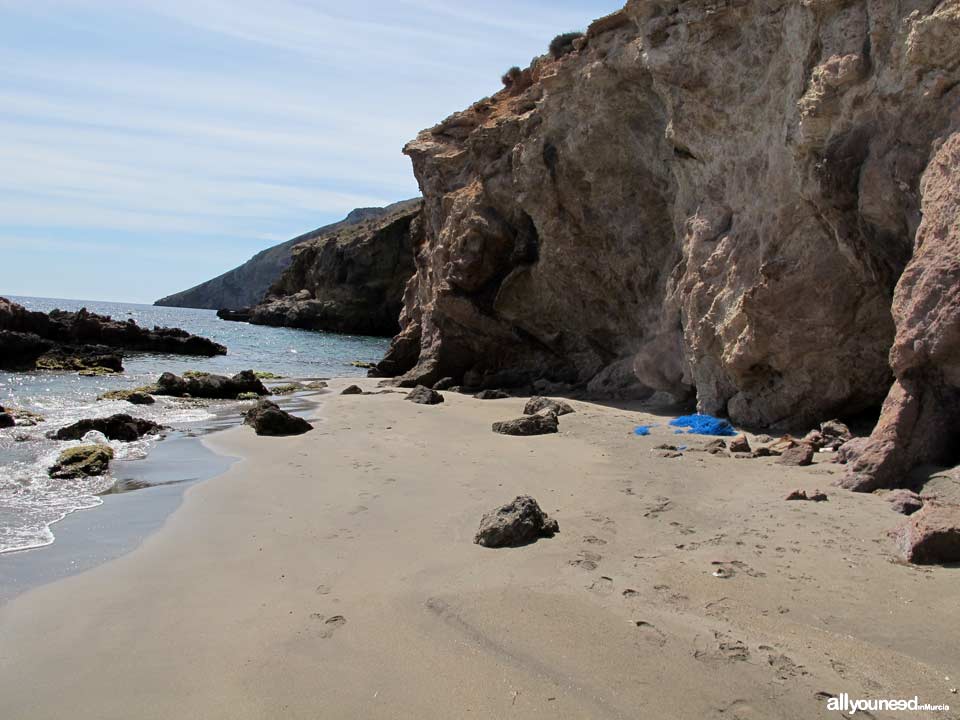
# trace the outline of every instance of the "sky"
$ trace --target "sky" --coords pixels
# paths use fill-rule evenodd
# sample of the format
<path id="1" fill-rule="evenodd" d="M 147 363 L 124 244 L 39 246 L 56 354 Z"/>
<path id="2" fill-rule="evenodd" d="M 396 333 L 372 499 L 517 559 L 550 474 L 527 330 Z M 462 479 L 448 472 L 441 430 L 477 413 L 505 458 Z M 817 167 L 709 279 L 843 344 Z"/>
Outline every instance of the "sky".
<path id="1" fill-rule="evenodd" d="M 148 302 L 207 280 L 245 261 L 259 250 L 338 219 L 355 207 L 381 205 L 420 194 L 402 147 L 421 130 L 501 88 L 499 77 L 511 65 L 526 66 L 558 32 L 584 29 L 591 20 L 620 8 L 624 0 L 352 0 L 0 0 L 0 294 L 138 302 Z"/>

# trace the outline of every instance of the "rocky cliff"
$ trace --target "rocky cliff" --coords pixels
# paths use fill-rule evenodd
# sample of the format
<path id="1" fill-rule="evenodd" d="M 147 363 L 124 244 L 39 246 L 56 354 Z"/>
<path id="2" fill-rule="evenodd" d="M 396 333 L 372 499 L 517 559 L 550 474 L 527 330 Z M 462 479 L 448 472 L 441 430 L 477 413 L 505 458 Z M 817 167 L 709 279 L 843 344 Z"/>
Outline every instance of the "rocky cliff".
<path id="1" fill-rule="evenodd" d="M 413 248 L 419 229 L 420 199 L 394 204 L 372 218 L 325 233 L 295 247 L 290 265 L 269 289 L 263 302 L 250 310 L 250 323 L 367 335 L 391 336 L 397 333 L 404 287 L 414 271 Z"/>
<path id="2" fill-rule="evenodd" d="M 475 386 L 520 385 L 536 380 L 567 383 L 595 392 L 644 397 L 658 390 L 676 398 L 695 398 L 699 409 L 751 426 L 785 427 L 877 409 L 897 376 L 885 417 L 904 404 L 930 409 L 937 419 L 925 422 L 944 438 L 943 409 L 955 400 L 957 349 L 956 193 L 946 191 L 956 177 L 956 158 L 946 138 L 960 127 L 960 0 L 804 0 L 631 0 L 622 11 L 596 21 L 565 56 L 543 57 L 510 78 L 508 88 L 423 132 L 406 147 L 424 196 L 423 236 L 416 253 L 416 273 L 406 288 L 400 332 L 379 369 L 408 383 L 430 383 L 446 375 Z M 907 465 L 930 453 L 918 448 Z"/>
<path id="3" fill-rule="evenodd" d="M 349 227 L 381 215 L 390 208 L 357 208 L 350 212 L 344 220 L 317 229 L 260 252 L 243 264 L 217 277 L 184 291 L 157 300 L 154 304 L 161 306 L 198 308 L 202 309 L 245 308 L 260 302 L 271 285 L 278 280 L 285 269 L 290 265 L 294 248 L 300 244 L 331 235 Z"/>

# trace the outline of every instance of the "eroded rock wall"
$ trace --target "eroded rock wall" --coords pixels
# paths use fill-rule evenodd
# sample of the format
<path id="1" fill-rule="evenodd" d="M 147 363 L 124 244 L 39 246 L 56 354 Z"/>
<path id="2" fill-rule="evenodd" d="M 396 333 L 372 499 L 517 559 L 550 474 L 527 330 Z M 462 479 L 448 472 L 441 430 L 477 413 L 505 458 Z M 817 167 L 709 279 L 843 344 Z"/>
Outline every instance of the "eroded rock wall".
<path id="1" fill-rule="evenodd" d="M 413 249 L 419 229 L 420 199 L 395 204 L 372 216 L 299 244 L 294 248 L 291 264 L 270 288 L 265 299 L 250 310 L 249 322 L 259 324 L 366 335 L 390 336 L 397 333 L 404 287 L 414 270 Z"/>
<path id="2" fill-rule="evenodd" d="M 513 86 L 422 133 L 406 147 L 424 195 L 424 237 L 416 256 L 416 273 L 405 292 L 400 334 L 380 368 L 410 384 L 450 376 L 476 386 L 521 384 L 540 379 L 570 383 L 596 393 L 644 396 L 661 389 L 676 397 L 695 396 L 700 409 L 755 426 L 790 426 L 880 406 L 893 378 L 887 356 L 896 330 L 890 310 L 894 286 L 909 258 L 920 217 L 920 180 L 935 141 L 948 130 L 960 96 L 958 1 L 928 2 L 738 0 L 636 1 L 592 26 L 575 51 L 559 59 L 539 58 Z"/>

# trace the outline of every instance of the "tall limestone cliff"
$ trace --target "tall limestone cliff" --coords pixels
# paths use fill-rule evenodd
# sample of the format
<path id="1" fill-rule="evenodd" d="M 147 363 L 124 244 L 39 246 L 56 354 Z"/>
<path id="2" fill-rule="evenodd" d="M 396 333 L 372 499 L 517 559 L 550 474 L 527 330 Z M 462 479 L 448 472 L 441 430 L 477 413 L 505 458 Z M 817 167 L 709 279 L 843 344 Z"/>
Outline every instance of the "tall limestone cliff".
<path id="1" fill-rule="evenodd" d="M 400 332 L 379 368 L 409 384 L 450 376 L 478 386 L 521 384 L 540 379 L 574 384 L 593 392 L 644 397 L 656 391 L 696 399 L 699 409 L 757 427 L 787 427 L 880 407 L 893 381 L 912 398 L 938 397 L 924 426 L 938 433 L 957 430 L 944 413 L 958 387 L 956 343 L 929 340 L 957 333 L 956 208 L 941 176 L 958 172 L 948 139 L 960 126 L 960 0 L 683 0 L 632 0 L 619 12 L 595 22 L 566 55 L 540 58 L 510 81 L 510 87 L 423 132 L 406 147 L 424 196 L 423 237 L 416 254 L 416 273 L 405 290 Z M 931 454 L 918 449 L 910 463 Z M 917 319 L 933 311 L 939 321 Z"/>
<path id="2" fill-rule="evenodd" d="M 354 209 L 342 221 L 322 227 L 262 251 L 243 264 L 217 277 L 189 289 L 157 300 L 154 304 L 160 306 L 208 309 L 233 308 L 246 308 L 261 301 L 272 284 L 278 280 L 285 269 L 290 265 L 294 248 L 300 244 L 324 237 L 367 220 L 377 217 L 391 209 L 371 207 Z"/>

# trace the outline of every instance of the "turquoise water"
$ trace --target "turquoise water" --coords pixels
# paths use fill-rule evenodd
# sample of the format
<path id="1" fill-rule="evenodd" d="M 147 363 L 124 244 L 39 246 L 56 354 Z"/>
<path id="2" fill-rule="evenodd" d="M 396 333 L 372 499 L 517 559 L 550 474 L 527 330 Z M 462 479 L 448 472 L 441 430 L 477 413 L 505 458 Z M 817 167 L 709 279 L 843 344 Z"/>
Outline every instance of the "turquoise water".
<path id="1" fill-rule="evenodd" d="M 373 362 L 381 358 L 389 343 L 386 339 L 339 335 L 220 321 L 214 311 L 155 307 L 147 305 L 38 298 L 9 297 L 32 310 L 47 312 L 53 309 L 76 310 L 81 307 L 122 320 L 133 319 L 140 325 L 179 327 L 227 346 L 228 355 L 208 358 L 150 354 L 131 355 L 125 358 L 123 375 L 90 378 L 62 372 L 0 373 L 0 405 L 24 408 L 42 414 L 47 420 L 33 427 L 19 426 L 0 431 L 0 553 L 44 546 L 55 541 L 54 524 L 73 511 L 99 506 L 101 494 L 110 490 L 115 481 L 110 475 L 82 480 L 53 480 L 45 472 L 62 449 L 79 443 L 47 440 L 46 433 L 82 418 L 106 416 L 120 411 L 148 418 L 179 431 L 195 432 L 222 416 L 239 418 L 240 402 L 201 402 L 159 397 L 154 405 L 136 407 L 125 402 L 98 402 L 95 398 L 106 391 L 135 387 L 153 382 L 165 371 L 181 374 L 189 369 L 229 375 L 248 368 L 293 378 L 341 377 L 366 373 L 350 364 L 355 361 Z M 145 458 L 158 440 L 151 436 L 134 443 L 110 442 L 119 461 Z"/>

